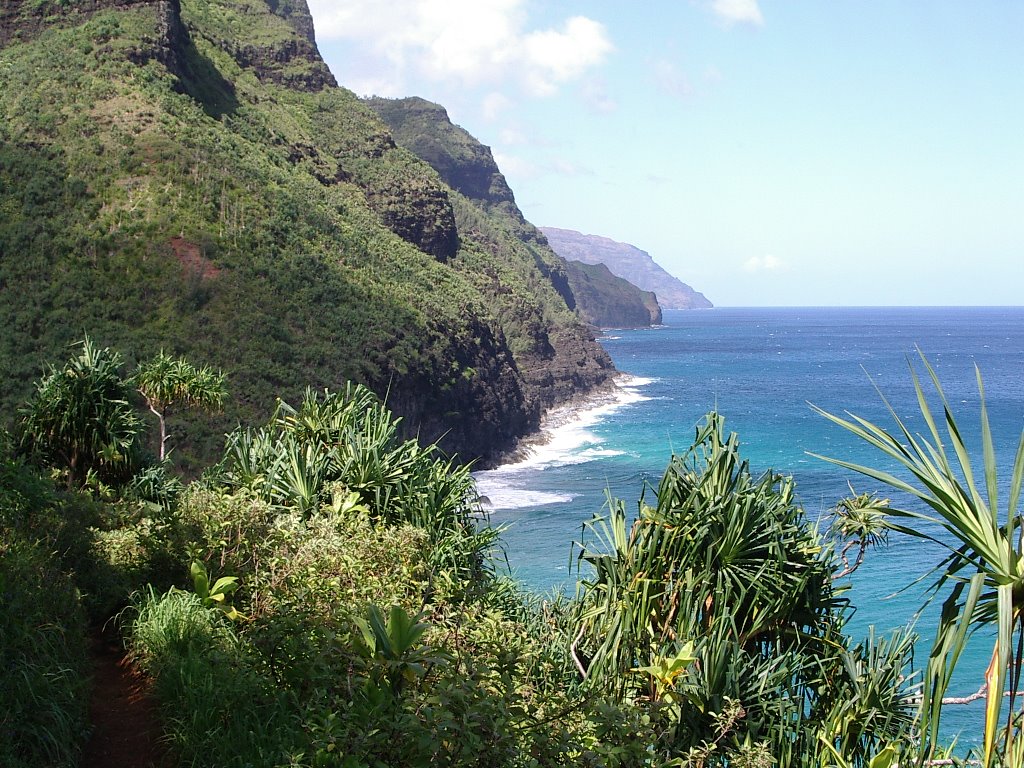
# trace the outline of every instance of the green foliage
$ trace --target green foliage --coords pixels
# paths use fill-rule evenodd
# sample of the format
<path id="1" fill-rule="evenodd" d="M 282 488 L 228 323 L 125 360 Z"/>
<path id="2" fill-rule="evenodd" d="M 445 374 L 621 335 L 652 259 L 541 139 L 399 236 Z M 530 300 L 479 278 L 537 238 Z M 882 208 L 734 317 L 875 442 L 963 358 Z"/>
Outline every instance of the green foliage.
<path id="1" fill-rule="evenodd" d="M 122 359 L 108 348 L 98 348 L 87 338 L 80 343 L 81 353 L 60 370 L 54 367 L 38 382 L 35 394 L 25 406 L 20 426 L 22 451 L 66 474 L 68 487 L 82 487 L 93 473 L 104 481 L 129 477 L 138 463 L 136 439 L 141 429 L 141 423 L 129 401 L 130 390 L 121 375 Z"/>
<path id="2" fill-rule="evenodd" d="M 627 281 L 612 274 L 605 264 L 593 265 L 578 261 L 566 261 L 566 268 L 568 280 L 580 314 L 587 322 L 599 327 L 646 327 L 662 321 L 661 310 L 653 293 L 641 290 Z"/>
<path id="3" fill-rule="evenodd" d="M 154 679 L 157 696 L 171 706 L 165 708 L 164 724 L 175 753 L 182 762 L 240 768 L 246 765 L 289 765 L 297 733 L 289 715 L 288 698 L 253 670 L 240 643 L 215 608 L 204 607 L 198 595 L 175 589 L 160 597 L 150 590 L 140 595 L 132 625 L 131 650 L 136 663 Z"/>
<path id="4" fill-rule="evenodd" d="M 202 602 L 204 607 L 216 607 L 223 611 L 228 618 L 235 620 L 245 618 L 228 601 L 229 596 L 238 588 L 238 578 L 234 576 L 227 576 L 221 577 L 211 584 L 207 570 L 202 563 L 193 562 L 190 568 L 191 575 L 195 592 Z"/>
<path id="5" fill-rule="evenodd" d="M 399 605 L 391 606 L 386 619 L 378 607 L 374 605 L 369 608 L 366 618 L 356 617 L 355 622 L 360 631 L 362 643 L 357 649 L 363 657 L 380 668 L 383 677 L 392 695 L 398 697 L 406 683 L 415 683 L 425 677 L 430 664 L 444 663 L 446 659 L 442 656 L 433 655 L 428 647 L 419 646 L 419 641 L 429 626 L 419 620 L 424 615 L 411 616 Z"/>
<path id="6" fill-rule="evenodd" d="M 0 698 L 4 703 L 0 718 L 0 763 L 11 768 L 76 765 L 87 728 L 87 667 L 85 655 L 84 615 L 73 585 L 66 575 L 52 565 L 48 554 L 32 543 L 5 537 L 0 542 L 0 659 Z"/>
<path id="7" fill-rule="evenodd" d="M 1009 479 L 1004 513 L 1000 512 L 1001 484 L 980 371 L 976 371 L 981 411 L 981 477 L 976 477 L 962 433 L 936 373 L 923 354 L 919 354 L 933 389 L 928 392 L 911 365 L 911 373 L 926 434 L 915 434 L 886 402 L 897 429 L 892 433 L 860 417 L 841 418 L 817 409 L 822 415 L 871 444 L 902 473 L 836 459 L 827 460 L 885 484 L 932 510 L 927 513 L 911 507 L 891 508 L 888 513 L 899 520 L 887 523 L 892 529 L 942 544 L 950 553 L 936 568 L 935 596 L 947 585 L 951 588 L 943 602 L 940 622 L 926 668 L 921 703 L 921 740 L 919 762 L 931 760 L 937 747 L 944 695 L 968 639 L 979 627 L 995 630 L 995 642 L 984 684 L 987 688 L 983 765 L 1024 766 L 1024 735 L 1013 702 L 1021 694 L 1020 661 L 1024 648 L 1024 617 L 1020 597 L 1024 589 L 1024 559 L 1020 494 L 1024 479 L 1024 434 L 1019 442 Z M 1010 710 L 1002 727 L 1003 692 L 1009 690 Z M 929 393 L 938 401 L 942 411 L 940 423 L 928 402 Z M 935 536 L 934 527 L 941 528 L 949 538 Z"/>
<path id="8" fill-rule="evenodd" d="M 489 553 L 499 534 L 481 526 L 469 471 L 400 435 L 398 420 L 367 388 L 351 384 L 339 392 L 309 392 L 296 408 L 281 401 L 267 426 L 233 433 L 221 464 L 184 489 L 170 487 L 161 465 L 133 484 L 133 496 L 113 503 L 79 492 L 61 492 L 30 468 L 3 455 L 0 472 L 0 587 L 3 658 L 25 659 L 15 678 L 0 676 L 2 691 L 37 705 L 0 722 L 0 757 L 18 766 L 23 743 L 47 760 L 72 762 L 78 741 L 63 743 L 64 756 L 49 757 L 59 727 L 81 727 L 81 676 L 72 660 L 52 675 L 52 658 L 73 658 L 82 646 L 84 606 L 106 619 L 135 588 L 128 626 L 131 657 L 153 679 L 173 760 L 180 764 L 324 766 L 707 766 L 832 766 L 882 768 L 910 754 L 915 736 L 910 665 L 914 636 L 900 632 L 854 645 L 846 635 L 836 547 L 879 542 L 889 507 L 870 494 L 840 502 L 830 541 L 808 524 L 794 499 L 793 482 L 772 472 L 754 476 L 720 417 L 711 413 L 686 454 L 672 459 L 656 489 L 645 489 L 633 522 L 619 500 L 589 526 L 599 540 L 580 554 L 590 568 L 575 598 L 525 596 L 494 572 Z M 985 620 L 983 576 L 966 585 L 969 603 L 959 615 Z M 188 573 L 191 590 L 171 584 Z"/>
<path id="9" fill-rule="evenodd" d="M 625 701 L 648 702 L 665 708 L 672 726 L 666 733 L 670 751 L 701 750 L 728 701 L 738 702 L 743 712 L 714 743 L 725 755 L 761 743 L 783 764 L 811 764 L 822 734 L 856 764 L 863 764 L 878 746 L 905 737 L 911 721 L 902 678 L 913 644 L 896 639 L 877 648 L 851 647 L 841 632 L 843 602 L 832 586 L 833 565 L 829 551 L 794 503 L 792 481 L 770 473 L 755 478 L 739 454 L 736 435 L 725 437 L 721 417 L 711 413 L 685 456 L 673 458 L 656 491 L 656 506 L 642 502 L 635 522 L 627 529 L 624 503 L 612 501 L 610 516 L 590 522 L 601 549 L 583 549 L 580 559 L 592 565 L 594 574 L 581 580 L 578 626 L 574 648 L 588 685 Z"/>
<path id="10" fill-rule="evenodd" d="M 30 469 L 9 460 L 0 450 L 0 660 L 0 764 L 14 768 L 77 765 L 84 739 L 87 735 L 88 671 L 85 649 L 85 615 L 77 589 L 52 547 L 59 541 L 69 543 L 69 537 L 46 528 L 46 508 L 57 501 L 51 484 L 34 476 Z"/>
<path id="11" fill-rule="evenodd" d="M 160 461 L 164 460 L 167 437 L 165 420 L 169 409 L 173 406 L 211 410 L 220 408 L 227 395 L 224 375 L 206 366 L 197 367 L 184 358 L 174 358 L 162 350 L 155 358 L 140 364 L 133 378 L 133 382 L 146 401 L 148 407 L 159 418 L 160 436 L 158 453 Z"/>
<path id="12" fill-rule="evenodd" d="M 431 567 L 435 588 L 448 595 L 473 583 L 484 566 L 486 556 L 497 535 L 491 528 L 476 529 L 471 522 L 475 492 L 469 469 L 438 457 L 436 447 L 423 448 L 416 441 L 399 439 L 398 422 L 367 388 L 349 384 L 343 392 L 318 394 L 308 390 L 298 409 L 282 401 L 267 428 L 239 431 L 230 436 L 222 475 L 229 488 L 244 489 L 276 506 L 295 508 L 301 515 L 310 516 L 326 503 L 353 511 L 360 506 L 386 524 L 409 524 L 426 531 L 431 540 Z"/>

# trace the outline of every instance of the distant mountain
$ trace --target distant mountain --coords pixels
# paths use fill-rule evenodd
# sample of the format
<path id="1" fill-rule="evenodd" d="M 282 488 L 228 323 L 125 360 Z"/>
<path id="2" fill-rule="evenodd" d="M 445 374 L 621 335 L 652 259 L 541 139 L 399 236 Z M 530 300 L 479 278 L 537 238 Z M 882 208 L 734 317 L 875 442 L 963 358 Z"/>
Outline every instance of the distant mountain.
<path id="1" fill-rule="evenodd" d="M 567 260 L 567 271 L 570 287 L 576 300 L 577 309 L 586 321 L 598 327 L 633 328 L 661 324 L 662 312 L 654 293 L 642 290 L 626 280 L 613 274 L 605 264 L 590 264 L 580 261 Z"/>
<path id="2" fill-rule="evenodd" d="M 648 253 L 632 245 L 615 241 L 605 237 L 584 234 L 571 230 L 548 227 L 540 227 L 554 251 L 566 259 L 591 264 L 605 264 L 612 273 L 627 280 L 642 289 L 655 292 L 658 302 L 663 309 L 684 309 L 709 308 L 714 305 L 702 294 L 670 274 L 657 264 Z"/>

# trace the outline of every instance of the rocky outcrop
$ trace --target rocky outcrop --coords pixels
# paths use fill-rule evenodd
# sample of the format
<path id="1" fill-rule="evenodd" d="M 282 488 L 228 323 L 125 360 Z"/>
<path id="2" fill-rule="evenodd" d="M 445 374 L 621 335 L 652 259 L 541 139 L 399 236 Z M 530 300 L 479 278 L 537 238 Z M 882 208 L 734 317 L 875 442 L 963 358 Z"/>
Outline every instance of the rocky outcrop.
<path id="1" fill-rule="evenodd" d="M 367 194 L 367 201 L 388 228 L 403 239 L 441 261 L 446 261 L 455 255 L 460 246 L 454 212 L 446 191 L 441 184 L 421 167 L 410 167 L 407 173 L 356 176 L 357 183 L 361 182 Z"/>
<path id="2" fill-rule="evenodd" d="M 567 265 L 569 281 L 581 315 L 591 324 L 603 328 L 625 328 L 646 327 L 662 322 L 662 313 L 654 293 L 641 290 L 627 281 L 612 274 L 605 264 L 592 265 L 577 261 L 569 261 Z"/>
<path id="3" fill-rule="evenodd" d="M 364 101 L 387 123 L 398 142 L 434 168 L 445 183 L 462 194 L 488 208 L 496 207 L 521 222 L 525 221 L 516 204 L 512 190 L 494 160 L 491 150 L 463 129 L 451 122 L 444 107 L 418 97 L 398 99 L 371 98 Z"/>
<path id="4" fill-rule="evenodd" d="M 646 252 L 632 245 L 615 241 L 605 237 L 582 234 L 576 231 L 542 226 L 540 230 L 556 253 L 569 260 L 593 264 L 605 264 L 613 274 L 623 278 L 638 287 L 656 293 L 658 304 L 664 309 L 684 309 L 709 308 L 714 305 L 704 296 L 666 271 Z"/>
<path id="5" fill-rule="evenodd" d="M 11 40 L 24 41 L 29 40 L 44 28 L 58 24 L 81 23 L 99 11 L 137 8 L 141 6 L 155 6 L 164 4 L 164 0 L 81 0 L 72 3 L 62 2 L 58 0 L 43 0 L 39 3 L 28 0 L 0 0 L 0 47 L 4 47 Z M 169 0 L 174 5 L 178 5 L 178 0 Z"/>
<path id="6" fill-rule="evenodd" d="M 229 51 L 241 67 L 252 69 L 262 81 L 274 83 L 298 90 L 309 92 L 317 92 L 328 86 L 337 87 L 337 82 L 328 68 L 319 58 L 319 54 L 315 44 L 303 39 L 287 40 L 281 44 L 264 46 L 256 45 L 246 45 L 234 47 Z"/>

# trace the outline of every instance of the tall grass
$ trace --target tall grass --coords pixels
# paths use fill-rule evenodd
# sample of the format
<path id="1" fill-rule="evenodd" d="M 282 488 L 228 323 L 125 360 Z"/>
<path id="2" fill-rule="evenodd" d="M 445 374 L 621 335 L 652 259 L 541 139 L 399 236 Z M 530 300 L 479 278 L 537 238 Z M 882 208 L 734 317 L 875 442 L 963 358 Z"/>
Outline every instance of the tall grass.
<path id="1" fill-rule="evenodd" d="M 34 543 L 21 538 L 0 527 L 0 697 L 0 764 L 7 768 L 26 768 L 76 766 L 87 734 L 88 676 L 85 642 L 85 618 L 76 590 L 69 580 L 54 564 L 50 554 Z"/>
<path id="2" fill-rule="evenodd" d="M 138 596 L 131 628 L 131 654 L 136 663 L 155 680 L 155 692 L 162 705 L 164 728 L 180 765 L 226 768 L 260 765 L 289 765 L 301 733 L 293 719 L 294 707 L 285 706 L 286 693 L 277 690 L 251 668 L 234 632 L 216 609 L 204 607 L 197 595 L 174 589 L 161 596 L 150 590 Z"/>

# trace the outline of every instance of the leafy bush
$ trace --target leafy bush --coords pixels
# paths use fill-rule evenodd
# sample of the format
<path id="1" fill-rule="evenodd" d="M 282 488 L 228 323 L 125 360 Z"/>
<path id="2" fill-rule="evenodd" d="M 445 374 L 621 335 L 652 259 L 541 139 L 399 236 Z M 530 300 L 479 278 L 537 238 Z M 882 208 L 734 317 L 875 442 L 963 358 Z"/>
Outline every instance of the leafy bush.
<path id="1" fill-rule="evenodd" d="M 739 454 L 737 435 L 725 436 L 722 417 L 712 413 L 697 431 L 693 446 L 681 457 L 673 457 L 658 487 L 653 507 L 642 500 L 636 521 L 627 529 L 624 503 L 612 502 L 610 517 L 590 522 L 602 548 L 588 548 L 580 555 L 595 571 L 581 581 L 576 658 L 589 686 L 628 702 L 662 711 L 671 723 L 663 738 L 669 755 L 704 750 L 712 743 L 719 761 L 758 745 L 786 766 L 814 762 L 825 741 L 854 766 L 864 764 L 881 748 L 907 739 L 913 720 L 904 675 L 913 651 L 912 638 L 898 635 L 891 641 L 853 647 L 843 632 L 845 602 L 833 584 L 836 557 L 795 505 L 792 481 L 769 472 L 756 478 Z"/>
<path id="2" fill-rule="evenodd" d="M 131 389 L 121 374 L 122 358 L 108 348 L 97 348 L 87 337 L 81 344 L 81 352 L 61 369 L 53 368 L 39 382 L 34 396 L 28 401 L 21 424 L 22 446 L 26 453 L 65 472 L 69 487 L 82 487 L 92 474 L 105 482 L 130 477 L 138 462 L 137 438 L 143 427 L 130 402 Z"/>

